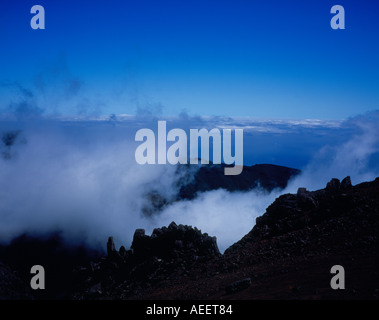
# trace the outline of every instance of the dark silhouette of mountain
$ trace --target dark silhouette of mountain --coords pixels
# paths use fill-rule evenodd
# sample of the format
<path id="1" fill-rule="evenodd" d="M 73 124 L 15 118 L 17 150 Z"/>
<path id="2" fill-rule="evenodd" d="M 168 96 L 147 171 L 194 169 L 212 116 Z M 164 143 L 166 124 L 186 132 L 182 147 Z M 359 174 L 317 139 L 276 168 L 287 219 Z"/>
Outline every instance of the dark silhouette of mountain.
<path id="1" fill-rule="evenodd" d="M 171 199 L 167 199 L 157 190 L 146 195 L 148 202 L 143 209 L 144 215 L 150 216 L 158 212 L 168 205 L 175 201 L 194 199 L 199 193 L 220 189 L 224 189 L 231 192 L 238 191 L 246 191 L 257 188 L 270 192 L 274 189 L 284 189 L 287 185 L 289 180 L 300 174 L 300 170 L 277 165 L 265 164 L 259 164 L 251 166 L 244 166 L 243 170 L 241 174 L 232 176 L 224 174 L 225 164 L 215 165 L 216 164 L 203 165 L 199 168 L 189 165 L 181 165 L 177 167 L 177 173 L 180 178 L 175 187 L 178 191 L 175 197 Z"/>
<path id="2" fill-rule="evenodd" d="M 245 191 L 259 187 L 267 191 L 271 191 L 277 188 L 283 189 L 286 187 L 289 180 L 300 173 L 300 170 L 286 167 L 269 164 L 259 164 L 251 166 L 244 166 L 241 174 L 233 176 L 223 174 L 226 165 L 222 164 L 223 165 L 205 165 L 200 167 L 191 181 L 181 186 L 179 193 L 179 199 L 191 199 L 195 197 L 197 193 L 214 190 L 222 188 L 232 192 L 235 191 Z"/>

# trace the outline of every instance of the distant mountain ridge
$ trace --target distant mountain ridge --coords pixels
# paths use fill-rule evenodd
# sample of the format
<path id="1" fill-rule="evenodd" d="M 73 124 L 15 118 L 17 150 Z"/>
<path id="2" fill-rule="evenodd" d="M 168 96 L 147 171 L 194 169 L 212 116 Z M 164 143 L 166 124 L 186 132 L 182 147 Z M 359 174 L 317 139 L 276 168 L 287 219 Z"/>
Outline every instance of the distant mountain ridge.
<path id="1" fill-rule="evenodd" d="M 197 193 L 219 189 L 221 188 L 231 192 L 236 191 L 247 191 L 259 187 L 268 191 L 278 188 L 283 189 L 286 187 L 289 180 L 300 173 L 301 171 L 297 169 L 270 164 L 258 164 L 250 166 L 244 166 L 240 175 L 231 176 L 229 175 L 224 175 L 224 168 L 227 167 L 224 163 L 220 165 L 204 165 L 197 171 L 192 181 L 182 186 L 179 192 L 179 199 L 191 199 L 195 197 Z"/>
<path id="2" fill-rule="evenodd" d="M 224 174 L 225 164 L 217 164 L 202 165 L 198 168 L 189 165 L 178 165 L 176 172 L 180 177 L 176 185 L 177 193 L 171 200 L 165 197 L 157 190 L 146 194 L 147 203 L 142 209 L 142 213 L 148 217 L 162 210 L 165 206 L 177 201 L 195 199 L 199 193 L 220 189 L 224 189 L 230 192 L 241 191 L 247 191 L 258 188 L 265 191 L 270 192 L 275 189 L 284 189 L 290 180 L 302 172 L 297 169 L 271 164 L 258 164 L 250 166 L 244 166 L 241 174 L 232 176 Z"/>

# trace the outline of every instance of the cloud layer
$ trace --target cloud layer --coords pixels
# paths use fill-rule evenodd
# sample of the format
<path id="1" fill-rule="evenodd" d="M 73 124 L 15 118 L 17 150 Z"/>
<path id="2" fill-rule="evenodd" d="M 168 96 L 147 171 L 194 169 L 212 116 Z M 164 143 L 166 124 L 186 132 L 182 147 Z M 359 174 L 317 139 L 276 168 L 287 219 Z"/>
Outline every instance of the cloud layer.
<path id="1" fill-rule="evenodd" d="M 81 241 L 95 247 L 104 245 L 108 236 L 113 235 L 117 244 L 130 245 L 135 228 L 145 228 L 147 232 L 173 221 L 198 227 L 204 232 L 217 237 L 221 252 L 246 234 L 255 224 L 255 218 L 263 214 L 267 206 L 281 193 L 295 192 L 298 187 L 313 189 L 322 188 L 333 177 L 341 178 L 350 175 L 354 184 L 375 178 L 379 173 L 377 162 L 379 150 L 378 113 L 375 112 L 348 120 L 340 125 L 344 138 L 339 142 L 329 139 L 327 132 L 323 133 L 324 147 L 313 151 L 313 158 L 303 170 L 303 174 L 290 183 L 287 189 L 268 193 L 262 190 L 230 193 L 224 190 L 217 190 L 201 194 L 195 199 L 171 203 L 160 212 L 149 217 L 143 214 L 143 209 L 149 204 L 148 193 L 157 192 L 169 199 L 175 196 L 180 178 L 175 167 L 170 165 L 138 165 L 133 157 L 137 144 L 134 140 L 134 135 L 138 128 L 157 126 L 154 119 L 144 120 L 140 117 L 97 121 L 68 121 L 41 119 L 22 121 L 1 121 L 0 126 L 1 139 L 0 144 L 0 233 L 0 241 L 5 242 L 24 232 L 39 234 L 60 230 L 67 241 Z M 225 119 L 204 119 L 181 116 L 171 126 L 185 129 L 192 127 L 221 127 L 226 125 Z M 319 136 L 318 126 L 306 129 L 296 124 L 296 130 L 305 130 Z M 299 139 L 292 142 L 296 148 L 307 148 L 298 131 Z M 265 138 L 278 139 L 275 132 Z M 283 129 L 284 124 L 280 122 L 279 126 Z M 286 124 L 288 129 L 294 124 Z M 289 158 L 293 151 L 288 150 Z"/>

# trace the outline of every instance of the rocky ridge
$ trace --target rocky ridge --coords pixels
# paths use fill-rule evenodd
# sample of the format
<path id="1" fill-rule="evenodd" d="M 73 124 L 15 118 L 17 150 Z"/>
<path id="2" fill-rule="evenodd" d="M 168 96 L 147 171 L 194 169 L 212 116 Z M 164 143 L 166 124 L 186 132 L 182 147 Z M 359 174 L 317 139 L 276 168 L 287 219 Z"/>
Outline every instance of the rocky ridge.
<path id="1" fill-rule="evenodd" d="M 108 241 L 108 255 L 99 262 L 81 270 L 81 278 L 77 282 L 85 284 L 74 297 L 78 299 L 174 299 L 250 299 L 255 298 L 272 299 L 335 299 L 366 298 L 375 299 L 379 297 L 379 255 L 378 248 L 379 214 L 379 177 L 374 181 L 352 186 L 350 178 L 346 177 L 341 182 L 337 179 L 332 179 L 323 190 L 311 191 L 299 187 L 297 194 L 285 194 L 279 197 L 269 206 L 264 215 L 256 219 L 256 224 L 250 232 L 221 255 L 217 248 L 216 239 L 188 226 L 177 226 L 173 221 L 168 228 L 155 229 L 151 236 L 147 236 L 143 230 L 136 230 L 130 251 L 122 247 L 117 252 L 111 237 Z M 347 280 L 350 288 L 337 292 L 330 289 L 330 267 L 336 264 L 341 264 L 349 271 Z"/>
<path id="2" fill-rule="evenodd" d="M 379 178 L 353 186 L 348 176 L 341 181 L 333 178 L 322 190 L 310 191 L 300 187 L 296 194 L 284 194 L 277 198 L 256 221 L 251 231 L 222 254 L 218 250 L 216 238 L 202 232 L 195 227 L 178 225 L 173 222 L 167 227 L 157 228 L 148 236 L 143 229 L 136 229 L 130 249 L 121 246 L 118 251 L 112 237 L 108 239 L 106 255 L 99 257 L 81 248 L 66 250 L 58 238 L 53 238 L 46 243 L 42 240 L 21 239 L 7 247 L 0 248 L 1 257 L 5 258 L 0 265 L 0 299 L 11 299 L 67 298 L 74 299 L 281 299 L 379 299 Z M 30 270 L 29 263 L 37 261 L 51 270 L 48 281 L 51 285 L 56 277 L 60 279 L 52 291 L 51 286 L 40 295 L 29 290 Z M 332 290 L 330 284 L 332 265 L 342 265 L 346 271 L 346 290 Z M 65 289 L 61 289 L 61 284 L 66 284 Z M 15 272 L 19 266 L 21 273 Z M 72 272 L 72 265 L 77 265 Z"/>
<path id="3" fill-rule="evenodd" d="M 76 270 L 77 283 L 85 283 L 84 294 L 76 294 L 74 298 L 101 298 L 110 296 L 121 299 L 127 297 L 131 294 L 135 295 L 168 278 L 174 273 L 181 271 L 185 273 L 188 268 L 194 264 L 203 263 L 212 258 L 220 256 L 216 238 L 202 232 L 195 227 L 179 225 L 173 222 L 167 227 L 155 228 L 150 236 L 146 235 L 144 229 L 137 229 L 134 234 L 132 245 L 128 251 L 123 245 L 117 251 L 113 240 L 110 236 L 107 243 L 107 255 L 98 262 L 93 262 L 87 267 L 82 267 Z"/>

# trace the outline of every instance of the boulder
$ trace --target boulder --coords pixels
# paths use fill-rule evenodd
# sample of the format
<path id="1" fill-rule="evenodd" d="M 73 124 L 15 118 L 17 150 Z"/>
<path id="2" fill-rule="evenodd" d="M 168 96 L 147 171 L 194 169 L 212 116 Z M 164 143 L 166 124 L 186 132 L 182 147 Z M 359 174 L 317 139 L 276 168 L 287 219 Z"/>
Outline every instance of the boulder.
<path id="1" fill-rule="evenodd" d="M 346 177 L 342 180 L 340 188 L 344 190 L 352 188 L 352 184 L 351 181 L 350 176 L 348 176 Z"/>
<path id="2" fill-rule="evenodd" d="M 109 237 L 107 243 L 107 255 L 110 256 L 116 251 L 115 246 L 113 239 L 113 237 Z"/>
<path id="3" fill-rule="evenodd" d="M 226 292 L 229 294 L 235 293 L 243 290 L 247 288 L 251 285 L 251 278 L 246 278 L 234 282 L 225 287 Z"/>
<path id="4" fill-rule="evenodd" d="M 189 255 L 206 256 L 220 255 L 216 237 L 210 237 L 207 233 L 202 234 L 200 230 L 188 226 L 180 225 L 178 226 L 175 222 L 171 222 L 168 227 L 157 228 L 153 230 L 152 235 L 150 236 L 145 235 L 145 230 L 141 229 L 136 229 L 131 247 L 134 251 L 134 255 L 138 257 L 142 257 L 146 258 L 154 256 L 164 259 L 169 259 L 175 257 L 184 257 Z"/>
<path id="5" fill-rule="evenodd" d="M 340 190 L 341 184 L 339 179 L 333 178 L 327 183 L 326 187 L 326 191 L 333 193 L 338 193 Z"/>
<path id="6" fill-rule="evenodd" d="M 297 195 L 297 199 L 299 207 L 303 209 L 309 208 L 313 208 L 317 207 L 317 202 L 312 195 L 313 194 L 305 189 L 307 188 L 298 188 Z"/>

